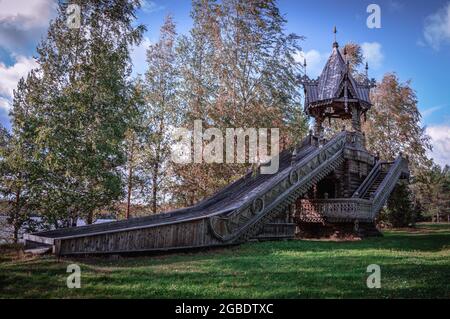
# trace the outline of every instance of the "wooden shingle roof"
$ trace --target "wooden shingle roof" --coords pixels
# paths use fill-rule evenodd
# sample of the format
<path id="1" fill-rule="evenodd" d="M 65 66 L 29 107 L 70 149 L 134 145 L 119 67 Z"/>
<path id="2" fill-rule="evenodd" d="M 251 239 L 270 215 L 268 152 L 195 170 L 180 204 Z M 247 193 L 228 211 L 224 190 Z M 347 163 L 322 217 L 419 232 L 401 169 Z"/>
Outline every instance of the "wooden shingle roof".
<path id="1" fill-rule="evenodd" d="M 332 52 L 321 74 L 317 80 L 312 80 L 304 76 L 300 81 L 304 88 L 305 92 L 305 108 L 307 108 L 309 104 L 328 100 L 337 99 L 340 97 L 343 81 L 348 81 L 348 82 L 356 96 L 352 97 L 361 101 L 362 102 L 370 104 L 370 99 L 369 95 L 370 91 L 370 86 L 368 81 L 361 83 L 355 80 L 339 50 L 338 44 L 334 43 Z"/>

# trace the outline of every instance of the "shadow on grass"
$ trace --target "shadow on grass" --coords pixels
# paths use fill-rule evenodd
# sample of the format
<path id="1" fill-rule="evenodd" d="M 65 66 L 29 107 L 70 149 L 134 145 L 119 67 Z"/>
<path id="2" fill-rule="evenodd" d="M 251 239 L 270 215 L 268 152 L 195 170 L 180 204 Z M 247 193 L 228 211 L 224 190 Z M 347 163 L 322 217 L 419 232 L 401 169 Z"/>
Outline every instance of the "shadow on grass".
<path id="1" fill-rule="evenodd" d="M 76 262 L 95 267 L 95 266 L 121 268 L 157 265 L 167 265 L 176 264 L 182 262 L 195 262 L 219 259 L 226 259 L 235 256 L 244 256 L 250 254 L 260 253 L 265 255 L 272 252 L 288 251 L 311 252 L 326 252 L 340 250 L 352 251 L 359 250 L 394 250 L 400 252 L 410 252 L 414 251 L 429 252 L 437 252 L 450 245 L 450 232 L 418 233 L 389 232 L 384 237 L 370 238 L 359 241 L 344 242 L 296 240 L 280 242 L 247 243 L 240 246 L 236 246 L 221 248 L 215 248 L 211 250 L 189 251 L 181 253 L 175 253 L 164 255 L 145 255 L 137 257 L 127 257 L 126 255 L 117 260 L 112 260 L 107 257 L 103 257 L 77 258 L 73 257 L 61 258 L 61 262 Z"/>
<path id="2" fill-rule="evenodd" d="M 15 297 L 102 298 L 340 298 L 411 298 L 415 297 L 450 298 L 450 260 L 448 251 L 450 232 L 412 233 L 388 232 L 385 237 L 352 242 L 330 242 L 298 240 L 283 242 L 248 243 L 241 246 L 194 253 L 185 253 L 154 257 L 123 258 L 118 260 L 110 260 L 103 258 L 64 258 L 59 261 L 52 257 L 13 261 L 0 264 L 0 297 L 7 298 Z M 66 284 L 66 264 L 77 263 L 82 267 L 82 289 L 67 289 Z M 382 289 L 370 289 L 366 288 L 367 266 L 374 263 L 380 265 L 382 273 Z"/>
<path id="3" fill-rule="evenodd" d="M 382 256 L 378 258 L 368 257 L 339 257 L 321 256 L 301 258 L 293 256 L 285 256 L 278 258 L 274 255 L 269 255 L 261 261 L 261 254 L 250 257 L 215 260 L 211 263 L 200 265 L 200 269 L 190 268 L 177 270 L 169 269 L 163 271 L 150 267 L 143 269 L 122 269 L 108 273 L 85 271 L 82 277 L 82 289 L 69 290 L 65 286 L 65 267 L 43 267 L 32 269 L 22 268 L 8 269 L 2 272 L 0 276 L 2 298 L 10 294 L 23 297 L 79 297 L 102 298 L 120 297 L 135 298 L 293 298 L 338 298 L 342 297 L 363 298 L 398 297 L 406 298 L 413 297 L 432 297 L 449 298 L 449 278 L 448 263 L 444 264 L 440 261 L 423 261 L 419 264 L 412 263 L 409 257 Z M 366 267 L 372 262 L 380 264 L 382 271 L 382 289 L 368 289 L 365 282 L 367 274 Z"/>

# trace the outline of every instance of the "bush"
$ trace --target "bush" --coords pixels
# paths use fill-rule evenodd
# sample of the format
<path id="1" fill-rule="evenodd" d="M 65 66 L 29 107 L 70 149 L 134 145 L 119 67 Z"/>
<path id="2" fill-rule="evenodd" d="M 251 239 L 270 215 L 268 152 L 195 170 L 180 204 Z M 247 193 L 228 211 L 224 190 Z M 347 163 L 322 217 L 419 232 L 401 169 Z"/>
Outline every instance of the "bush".
<path id="1" fill-rule="evenodd" d="M 412 194 L 407 183 L 401 181 L 395 188 L 389 199 L 385 208 L 382 212 L 380 216 L 380 220 L 388 224 L 393 227 L 405 227 L 414 225 L 417 219 L 418 211 L 420 208 L 414 206 L 412 198 Z"/>

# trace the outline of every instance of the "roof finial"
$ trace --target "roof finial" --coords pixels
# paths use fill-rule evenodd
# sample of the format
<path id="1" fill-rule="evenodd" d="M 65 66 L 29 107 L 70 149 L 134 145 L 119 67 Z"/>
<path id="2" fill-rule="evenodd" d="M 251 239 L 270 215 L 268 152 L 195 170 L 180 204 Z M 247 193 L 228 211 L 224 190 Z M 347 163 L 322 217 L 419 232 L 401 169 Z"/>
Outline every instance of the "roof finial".
<path id="1" fill-rule="evenodd" d="M 297 150 L 295 146 L 294 147 L 291 157 L 291 164 L 292 166 L 295 162 L 297 157 Z"/>
<path id="2" fill-rule="evenodd" d="M 333 47 L 338 48 L 339 46 L 337 42 L 337 29 L 335 25 L 333 30 L 334 36 L 334 40 Z"/>
<path id="3" fill-rule="evenodd" d="M 303 66 L 304 68 L 304 74 L 305 78 L 307 75 L 307 71 L 306 66 L 307 68 L 306 58 L 304 58 Z"/>
<path id="4" fill-rule="evenodd" d="M 369 78 L 368 74 L 369 66 L 367 61 L 366 60 L 365 69 L 365 79 L 367 86 L 369 83 Z"/>

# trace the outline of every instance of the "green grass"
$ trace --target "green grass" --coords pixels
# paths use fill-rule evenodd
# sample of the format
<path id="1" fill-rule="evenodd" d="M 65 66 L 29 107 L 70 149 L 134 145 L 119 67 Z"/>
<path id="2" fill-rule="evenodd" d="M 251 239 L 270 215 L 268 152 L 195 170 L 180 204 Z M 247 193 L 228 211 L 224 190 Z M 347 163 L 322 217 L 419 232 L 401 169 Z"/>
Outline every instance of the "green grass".
<path id="1" fill-rule="evenodd" d="M 347 242 L 307 241 L 298 240 L 281 242 L 249 243 L 236 247 L 192 253 L 184 253 L 161 256 L 129 257 L 113 261 L 106 258 L 64 259 L 58 260 L 53 257 L 17 257 L 12 252 L 0 254 L 0 298 L 197 298 L 412 298 L 450 298 L 450 224 L 436 226 L 427 224 L 412 230 L 386 231 L 384 237 Z M 82 288 L 69 290 L 66 285 L 66 266 L 71 263 L 78 263 L 82 270 Z M 369 264 L 378 264 L 381 268 L 381 289 L 367 289 L 366 284 L 366 269 Z"/>

